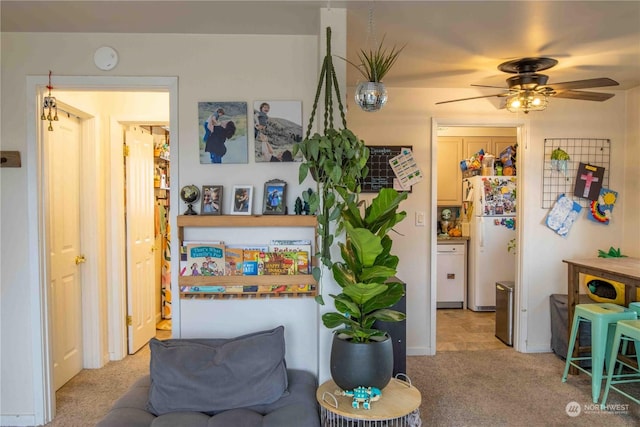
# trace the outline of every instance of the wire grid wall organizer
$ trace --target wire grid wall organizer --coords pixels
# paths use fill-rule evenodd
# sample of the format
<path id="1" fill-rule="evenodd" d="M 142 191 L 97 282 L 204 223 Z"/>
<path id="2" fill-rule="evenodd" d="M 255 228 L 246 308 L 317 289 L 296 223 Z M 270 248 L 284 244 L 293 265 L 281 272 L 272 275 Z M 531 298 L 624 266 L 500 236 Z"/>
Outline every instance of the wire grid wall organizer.
<path id="1" fill-rule="evenodd" d="M 543 181 L 542 208 L 551 208 L 560 194 L 564 194 L 584 207 L 588 207 L 590 200 L 574 196 L 575 181 L 579 163 L 583 163 L 605 168 L 602 187 L 608 188 L 610 164 L 610 140 L 594 138 L 545 138 L 544 144 Z M 567 164 L 566 171 L 560 171 L 553 167 L 551 160 L 551 154 L 558 147 L 569 155 L 570 159 Z"/>

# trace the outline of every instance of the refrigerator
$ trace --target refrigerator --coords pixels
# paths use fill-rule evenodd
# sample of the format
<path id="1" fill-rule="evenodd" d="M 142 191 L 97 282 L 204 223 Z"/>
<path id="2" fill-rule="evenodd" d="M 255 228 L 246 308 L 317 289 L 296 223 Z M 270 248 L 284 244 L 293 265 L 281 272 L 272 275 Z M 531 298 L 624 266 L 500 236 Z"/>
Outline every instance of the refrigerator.
<path id="1" fill-rule="evenodd" d="M 516 237 L 515 229 L 516 201 L 516 176 L 475 176 L 463 179 L 463 199 L 462 220 L 468 223 L 469 235 L 468 252 L 468 307 L 473 311 L 495 311 L 496 303 L 496 282 L 515 281 L 515 254 L 509 251 L 510 242 Z"/>

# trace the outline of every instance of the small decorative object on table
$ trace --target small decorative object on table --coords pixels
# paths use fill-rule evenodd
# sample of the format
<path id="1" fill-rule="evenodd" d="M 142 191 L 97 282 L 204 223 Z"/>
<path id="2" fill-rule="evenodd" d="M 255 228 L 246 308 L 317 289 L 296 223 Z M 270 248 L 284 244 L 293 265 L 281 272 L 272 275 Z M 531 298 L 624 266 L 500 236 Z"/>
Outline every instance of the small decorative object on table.
<path id="1" fill-rule="evenodd" d="M 316 392 L 316 399 L 320 405 L 322 426 L 327 427 L 356 426 L 383 426 L 418 427 L 422 425 L 420 415 L 421 394 L 417 388 L 413 386 L 407 376 L 407 381 L 394 378 L 381 391 L 375 400 L 371 395 L 368 401 L 379 400 L 373 405 L 369 406 L 368 410 L 362 411 L 358 404 L 357 398 L 351 394 L 360 388 L 364 389 L 364 396 L 360 403 L 365 401 L 368 387 L 357 387 L 352 390 L 342 391 L 333 380 L 329 380 L 319 386 Z"/>
<path id="2" fill-rule="evenodd" d="M 379 400 L 382 394 L 379 388 L 373 387 L 367 387 L 359 386 L 352 390 L 343 391 L 341 390 L 336 393 L 343 396 L 349 396 L 353 398 L 352 405 L 353 408 L 358 409 L 360 408 L 360 404 L 362 401 L 362 407 L 368 410 L 371 408 L 370 404 L 371 402 Z"/>
<path id="3" fill-rule="evenodd" d="M 301 198 L 297 196 L 294 207 L 294 211 L 296 215 L 301 215 L 303 211 L 303 207 Z"/>
<path id="4" fill-rule="evenodd" d="M 194 185 L 186 185 L 181 189 L 180 194 L 181 199 L 186 203 L 187 203 L 188 207 L 184 214 L 185 215 L 197 215 L 197 212 L 193 208 L 193 204 L 199 200 L 200 194 L 200 190 Z"/>
<path id="5" fill-rule="evenodd" d="M 627 256 L 622 254 L 619 248 L 617 249 L 610 247 L 609 251 L 607 252 L 606 252 L 602 250 L 598 250 L 598 257 L 603 258 L 614 258 L 627 257 Z"/>

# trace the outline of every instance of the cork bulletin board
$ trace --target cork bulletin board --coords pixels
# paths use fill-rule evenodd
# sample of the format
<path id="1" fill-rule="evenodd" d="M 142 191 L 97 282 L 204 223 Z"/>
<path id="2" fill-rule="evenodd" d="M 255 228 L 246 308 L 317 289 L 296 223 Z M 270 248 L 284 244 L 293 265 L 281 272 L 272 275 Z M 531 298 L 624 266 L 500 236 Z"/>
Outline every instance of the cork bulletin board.
<path id="1" fill-rule="evenodd" d="M 370 156 L 367 165 L 369 168 L 369 174 L 362 183 L 362 193 L 374 193 L 378 192 L 383 188 L 394 188 L 394 179 L 396 176 L 389 163 L 390 159 L 401 154 L 401 148 L 408 148 L 412 149 L 411 145 L 405 145 L 401 146 L 367 146 L 370 151 Z"/>

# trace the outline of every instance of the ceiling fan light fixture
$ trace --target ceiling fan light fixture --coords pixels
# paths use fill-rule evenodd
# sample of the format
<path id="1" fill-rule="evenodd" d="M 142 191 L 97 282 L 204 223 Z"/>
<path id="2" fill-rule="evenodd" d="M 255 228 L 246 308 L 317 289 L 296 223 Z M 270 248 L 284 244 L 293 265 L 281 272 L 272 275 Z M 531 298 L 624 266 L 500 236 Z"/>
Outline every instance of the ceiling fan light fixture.
<path id="1" fill-rule="evenodd" d="M 511 112 L 522 112 L 526 114 L 530 111 L 541 111 L 547 108 L 548 102 L 548 98 L 546 94 L 533 91 L 526 90 L 514 94 L 506 98 L 506 109 Z"/>

